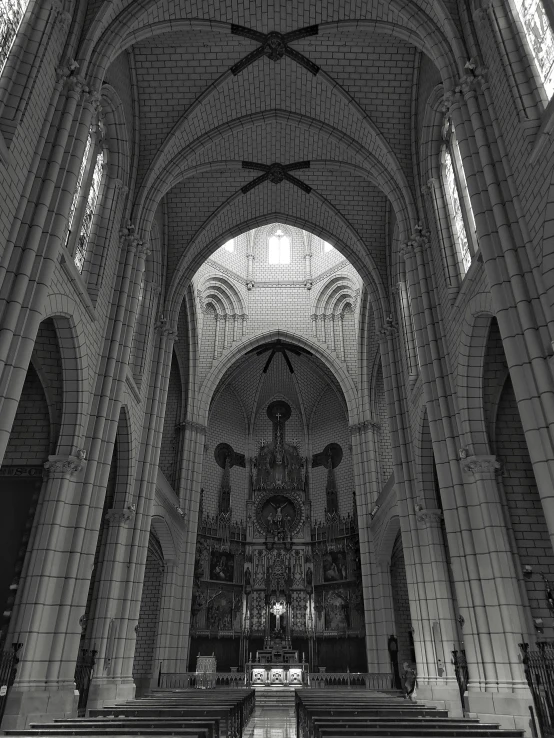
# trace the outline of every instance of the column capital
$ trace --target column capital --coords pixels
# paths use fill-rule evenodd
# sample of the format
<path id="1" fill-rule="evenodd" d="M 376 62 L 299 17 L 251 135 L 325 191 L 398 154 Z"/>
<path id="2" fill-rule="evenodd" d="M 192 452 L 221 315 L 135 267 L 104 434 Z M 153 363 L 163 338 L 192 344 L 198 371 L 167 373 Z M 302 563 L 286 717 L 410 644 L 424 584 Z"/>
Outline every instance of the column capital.
<path id="1" fill-rule="evenodd" d="M 349 426 L 350 433 L 353 435 L 360 433 L 366 430 L 378 431 L 381 427 L 379 423 L 372 420 L 365 420 Z"/>
<path id="2" fill-rule="evenodd" d="M 207 435 L 207 426 L 200 423 L 194 421 L 186 420 L 178 426 L 181 430 L 191 430 L 196 432 L 200 434 Z"/>
<path id="3" fill-rule="evenodd" d="M 439 509 L 433 509 L 421 509 L 416 512 L 416 519 L 422 526 L 427 527 L 439 527 L 441 523 L 443 516 L 443 512 Z"/>
<path id="4" fill-rule="evenodd" d="M 139 241 L 137 247 L 137 253 L 139 257 L 146 259 L 151 252 L 150 245 L 148 242 Z"/>
<path id="5" fill-rule="evenodd" d="M 135 252 L 142 243 L 135 233 L 135 227 L 130 221 L 125 227 L 121 228 L 119 233 L 120 239 L 120 248 Z"/>
<path id="6" fill-rule="evenodd" d="M 477 477 L 494 477 L 495 473 L 501 466 L 495 455 L 481 455 L 479 456 L 470 456 L 461 460 L 461 465 L 464 472 L 475 475 Z"/>
<path id="7" fill-rule="evenodd" d="M 134 519 L 136 514 L 136 506 L 133 504 L 123 509 L 119 508 L 112 508 L 107 511 L 105 515 L 105 519 L 109 526 L 125 525 Z"/>
<path id="8" fill-rule="evenodd" d="M 86 466 L 85 455 L 85 451 L 79 451 L 76 456 L 69 455 L 59 456 L 52 455 L 48 457 L 48 461 L 43 465 L 49 478 L 70 478 L 77 475 Z"/>

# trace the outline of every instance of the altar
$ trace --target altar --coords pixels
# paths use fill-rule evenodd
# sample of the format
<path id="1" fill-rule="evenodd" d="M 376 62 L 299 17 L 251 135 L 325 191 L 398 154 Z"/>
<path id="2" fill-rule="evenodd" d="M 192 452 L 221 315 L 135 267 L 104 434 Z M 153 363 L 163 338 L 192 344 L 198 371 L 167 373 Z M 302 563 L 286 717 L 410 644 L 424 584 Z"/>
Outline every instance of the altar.
<path id="1" fill-rule="evenodd" d="M 304 674 L 308 672 L 308 665 L 305 663 L 275 662 L 267 663 L 253 662 L 246 665 L 250 680 L 251 686 L 285 686 L 302 687 L 305 678 Z"/>

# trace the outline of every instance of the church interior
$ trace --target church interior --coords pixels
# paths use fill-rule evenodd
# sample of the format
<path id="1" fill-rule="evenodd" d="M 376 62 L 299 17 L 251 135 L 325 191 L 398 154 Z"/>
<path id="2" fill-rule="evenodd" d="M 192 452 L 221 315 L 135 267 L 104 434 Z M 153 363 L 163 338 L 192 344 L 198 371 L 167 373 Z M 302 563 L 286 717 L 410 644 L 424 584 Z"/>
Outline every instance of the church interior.
<path id="1" fill-rule="evenodd" d="M 0 0 L 0 727 L 8 735 L 182 735 L 191 738 L 322 738 L 326 736 L 491 736 L 545 738 L 554 735 L 554 112 L 554 8 L 550 0 L 389 0 L 191 0 Z"/>

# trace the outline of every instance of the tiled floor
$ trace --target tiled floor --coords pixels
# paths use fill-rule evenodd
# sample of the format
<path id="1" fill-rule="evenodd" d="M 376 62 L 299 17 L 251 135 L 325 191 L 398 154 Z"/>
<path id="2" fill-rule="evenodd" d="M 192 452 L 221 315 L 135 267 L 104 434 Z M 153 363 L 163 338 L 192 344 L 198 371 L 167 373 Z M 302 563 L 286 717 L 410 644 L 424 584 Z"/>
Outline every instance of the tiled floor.
<path id="1" fill-rule="evenodd" d="M 296 738 L 296 720 L 295 713 L 293 708 L 257 707 L 243 734 L 243 738 Z"/>

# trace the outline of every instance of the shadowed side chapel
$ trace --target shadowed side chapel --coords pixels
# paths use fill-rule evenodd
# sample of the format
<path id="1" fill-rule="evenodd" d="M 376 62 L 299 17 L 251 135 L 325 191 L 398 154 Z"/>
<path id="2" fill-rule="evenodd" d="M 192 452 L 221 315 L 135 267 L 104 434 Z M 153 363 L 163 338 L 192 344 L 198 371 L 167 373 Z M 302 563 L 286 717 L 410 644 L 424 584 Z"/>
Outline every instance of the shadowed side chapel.
<path id="1" fill-rule="evenodd" d="M 547 738 L 554 732 L 554 142 L 554 12 L 550 0 L 273 0 L 0 0 L 0 723 L 7 735 L 176 735 L 194 738 L 321 738 L 336 735 Z"/>

